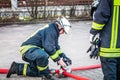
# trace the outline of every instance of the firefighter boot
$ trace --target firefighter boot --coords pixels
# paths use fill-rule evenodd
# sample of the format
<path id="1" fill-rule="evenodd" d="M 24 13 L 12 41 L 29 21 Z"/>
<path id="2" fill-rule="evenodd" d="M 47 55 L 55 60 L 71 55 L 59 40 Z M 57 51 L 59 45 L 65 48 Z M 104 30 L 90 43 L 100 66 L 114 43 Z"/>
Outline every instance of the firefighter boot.
<path id="1" fill-rule="evenodd" d="M 40 73 L 43 75 L 42 80 L 55 80 L 51 74 L 50 75 L 49 68 L 48 68 Z"/>
<path id="2" fill-rule="evenodd" d="M 43 76 L 45 77 L 44 80 L 56 80 L 51 76 L 53 75 L 47 74 Z"/>
<path id="3" fill-rule="evenodd" d="M 16 68 L 17 64 L 14 60 L 14 62 L 12 62 L 11 66 L 8 72 L 6 77 L 9 78 L 10 78 L 11 75 L 16 73 L 17 68 L 16 70 Z"/>

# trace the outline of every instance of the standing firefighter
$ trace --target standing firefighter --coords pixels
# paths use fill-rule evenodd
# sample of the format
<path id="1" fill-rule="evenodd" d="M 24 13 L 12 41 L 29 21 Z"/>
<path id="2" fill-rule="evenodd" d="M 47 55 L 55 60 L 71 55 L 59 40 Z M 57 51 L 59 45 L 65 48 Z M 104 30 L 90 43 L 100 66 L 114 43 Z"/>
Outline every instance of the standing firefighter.
<path id="1" fill-rule="evenodd" d="M 92 41 L 95 40 L 97 34 L 99 34 L 99 38 L 101 41 L 100 45 L 100 49 L 99 54 L 102 66 L 102 70 L 104 75 L 104 79 L 102 80 L 120 80 L 120 0 L 100 0 L 99 6 L 98 7 L 94 15 L 91 31 L 90 29 L 90 42 L 94 42 Z"/>
<path id="2" fill-rule="evenodd" d="M 30 64 L 20 63 L 13 62 L 11 66 L 7 75 L 7 79 L 8 78 L 12 75 L 11 74 L 23 75 L 24 76 L 43 77 L 43 76 L 49 80 L 54 80 L 54 79 L 49 73 L 48 58 L 50 57 L 55 63 L 56 61 L 60 66 L 65 67 L 71 64 L 71 60 L 63 53 L 60 50 L 60 46 L 58 44 L 58 39 L 60 35 L 64 33 L 68 33 L 71 27 L 70 22 L 64 17 L 59 17 L 57 20 L 47 25 L 42 28 L 41 28 L 38 30 L 32 35 L 24 42 L 23 43 L 21 46 L 20 51 L 22 55 L 22 59 Z M 64 61 L 65 60 L 67 61 Z"/>

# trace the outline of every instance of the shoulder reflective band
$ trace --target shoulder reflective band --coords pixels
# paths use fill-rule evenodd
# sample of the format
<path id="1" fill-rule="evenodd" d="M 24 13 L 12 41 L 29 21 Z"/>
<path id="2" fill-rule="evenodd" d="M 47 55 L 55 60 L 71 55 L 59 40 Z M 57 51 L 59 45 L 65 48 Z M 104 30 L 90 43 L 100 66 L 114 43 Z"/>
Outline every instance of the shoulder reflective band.
<path id="1" fill-rule="evenodd" d="M 99 24 L 95 22 L 92 22 L 92 28 L 96 30 L 101 30 L 104 26 L 106 24 Z"/>
<path id="2" fill-rule="evenodd" d="M 119 13 L 119 6 L 114 6 L 114 8 L 112 18 L 112 26 L 111 39 L 110 48 L 116 48 L 117 41 L 118 37 L 118 27 Z"/>
<path id="3" fill-rule="evenodd" d="M 114 0 L 114 5 L 120 6 L 120 0 Z"/>
<path id="4" fill-rule="evenodd" d="M 27 68 L 28 64 L 24 64 L 23 72 L 23 76 L 26 76 Z"/>

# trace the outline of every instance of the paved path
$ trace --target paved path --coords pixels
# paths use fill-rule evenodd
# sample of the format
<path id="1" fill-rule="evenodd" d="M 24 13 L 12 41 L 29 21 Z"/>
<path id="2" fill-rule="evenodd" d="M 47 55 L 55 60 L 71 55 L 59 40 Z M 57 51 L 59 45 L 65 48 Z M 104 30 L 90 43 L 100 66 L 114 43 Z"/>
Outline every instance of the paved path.
<path id="1" fill-rule="evenodd" d="M 60 41 L 59 43 L 61 46 L 62 51 L 63 51 L 71 58 L 73 63 L 71 67 L 90 66 L 88 65 L 100 64 L 99 60 L 90 59 L 89 56 L 90 55 L 86 53 L 86 51 L 89 47 L 90 46 L 89 41 L 89 30 L 91 25 L 91 21 L 81 21 L 77 22 L 72 22 L 72 29 L 71 34 L 65 35 L 61 35 L 59 41 Z M 41 23 L 43 24 L 38 24 L 20 25 L 13 25 L 2 27 L 0 27 L 0 61 L 0 68 L 9 68 L 12 61 L 20 62 L 24 62 L 21 58 L 21 54 L 19 52 L 19 48 L 22 42 L 33 32 L 42 26 L 46 24 L 47 23 Z M 102 76 L 103 77 L 101 69 L 92 69 L 94 70 L 77 71 L 76 71 L 72 73 L 81 76 L 83 76 L 91 79 L 92 80 L 102 80 Z M 40 78 L 29 77 L 25 77 L 14 75 L 12 75 L 10 79 L 5 78 L 6 74 L 0 74 L 0 80 L 40 80 Z M 50 59 L 50 64 L 49 64 L 51 68 L 53 68 L 57 69 L 60 67 Z M 56 78 L 56 80 L 75 80 L 71 78 L 64 78 L 60 79 Z"/>

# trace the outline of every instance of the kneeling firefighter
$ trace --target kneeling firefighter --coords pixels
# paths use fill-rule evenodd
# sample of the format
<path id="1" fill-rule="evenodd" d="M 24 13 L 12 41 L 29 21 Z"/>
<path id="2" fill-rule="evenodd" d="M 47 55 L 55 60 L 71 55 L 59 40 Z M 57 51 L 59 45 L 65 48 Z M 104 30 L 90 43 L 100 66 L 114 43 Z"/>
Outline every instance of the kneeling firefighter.
<path id="1" fill-rule="evenodd" d="M 20 48 L 20 51 L 22 55 L 22 59 L 30 64 L 20 63 L 16 63 L 15 60 L 12 64 L 6 77 L 8 78 L 12 75 L 11 74 L 23 75 L 24 76 L 43 77 L 43 76 L 48 80 L 54 80 L 54 79 L 49 73 L 49 67 L 48 65 L 49 61 L 49 57 L 55 62 L 61 66 L 64 67 L 68 66 L 72 64 L 70 59 L 62 52 L 61 53 L 60 47 L 58 43 L 58 39 L 60 35 L 65 33 L 67 34 L 71 28 L 70 22 L 65 18 L 66 17 L 61 16 L 53 22 L 43 27 L 38 30 L 25 41 L 22 44 Z M 65 60 L 67 61 L 64 61 Z"/>

